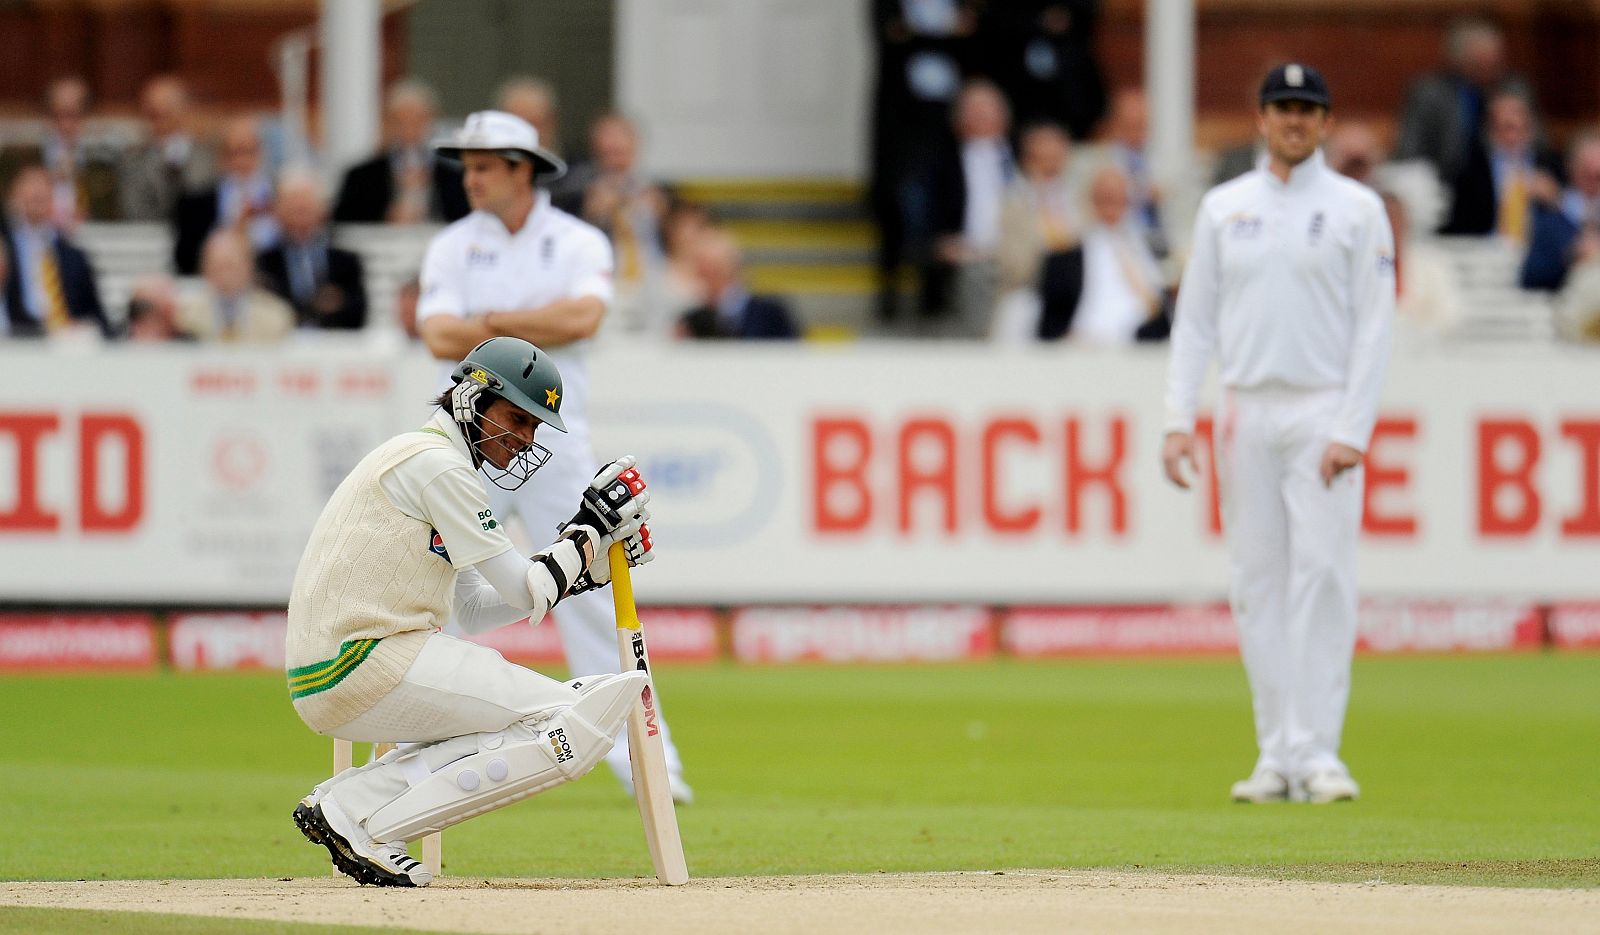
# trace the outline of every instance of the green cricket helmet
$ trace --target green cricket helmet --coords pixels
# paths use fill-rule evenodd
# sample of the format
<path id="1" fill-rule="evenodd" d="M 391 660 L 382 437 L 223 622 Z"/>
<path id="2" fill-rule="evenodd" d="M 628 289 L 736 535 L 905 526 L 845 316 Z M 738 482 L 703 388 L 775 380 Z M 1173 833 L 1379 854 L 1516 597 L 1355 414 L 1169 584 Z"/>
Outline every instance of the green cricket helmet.
<path id="1" fill-rule="evenodd" d="M 559 412 L 563 399 L 563 384 L 558 368 L 547 353 L 529 342 L 515 337 L 497 336 L 484 341 L 472 350 L 453 371 L 452 379 L 456 382 L 469 379 L 483 385 L 488 392 L 505 399 L 556 430 L 565 433 L 566 429 Z"/>

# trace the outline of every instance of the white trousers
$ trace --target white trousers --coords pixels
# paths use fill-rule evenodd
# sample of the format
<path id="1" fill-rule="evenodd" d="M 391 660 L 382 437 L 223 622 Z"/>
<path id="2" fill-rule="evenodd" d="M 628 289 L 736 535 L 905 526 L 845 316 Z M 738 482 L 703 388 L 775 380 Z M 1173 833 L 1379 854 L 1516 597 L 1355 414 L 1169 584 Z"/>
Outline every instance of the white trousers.
<path id="1" fill-rule="evenodd" d="M 1259 755 L 1256 769 L 1273 769 L 1293 778 L 1324 769 L 1343 769 L 1339 751 L 1356 630 L 1355 558 L 1362 505 L 1363 476 L 1359 468 L 1346 472 L 1326 487 L 1319 473 L 1342 393 L 1337 390 L 1273 390 L 1227 390 L 1217 416 L 1217 449 L 1224 522 L 1231 560 L 1231 602 L 1252 694 Z"/>
<path id="2" fill-rule="evenodd" d="M 361 742 L 390 742 L 423 744 L 416 761 L 432 773 L 479 750 L 478 734 L 506 731 L 518 739 L 531 739 L 532 730 L 518 723 L 522 717 L 577 702 L 579 693 L 567 685 L 508 661 L 494 650 L 438 632 L 429 637 L 399 685 L 362 715 L 331 732 L 337 738 Z M 415 765 L 410 770 L 387 757 L 340 776 L 329 791 L 352 818 L 361 822 L 403 793 L 418 776 Z"/>
<path id="3" fill-rule="evenodd" d="M 556 539 L 558 525 L 571 519 L 579 507 L 583 491 L 599 468 L 587 435 L 573 419 L 569 435 L 543 430 L 537 440 L 552 451 L 552 459 L 518 490 L 508 491 L 489 485 L 491 507 L 504 524 L 515 518 L 532 549 L 542 549 Z M 610 589 L 603 588 L 563 599 L 553 611 L 570 672 L 573 677 L 620 672 L 615 613 Z M 605 759 L 615 774 L 626 783 L 632 779 L 625 731 Z M 664 719 L 661 726 L 668 772 L 681 776 L 683 765 Z"/>

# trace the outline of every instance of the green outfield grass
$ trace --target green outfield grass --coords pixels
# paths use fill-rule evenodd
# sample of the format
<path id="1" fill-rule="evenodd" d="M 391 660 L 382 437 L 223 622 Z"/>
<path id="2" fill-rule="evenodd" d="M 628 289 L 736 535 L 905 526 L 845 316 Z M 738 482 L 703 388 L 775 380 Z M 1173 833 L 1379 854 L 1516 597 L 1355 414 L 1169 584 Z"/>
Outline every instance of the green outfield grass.
<path id="1" fill-rule="evenodd" d="M 688 762 L 699 801 L 680 813 L 691 869 L 699 875 L 1082 867 L 1150 867 L 1305 878 L 1600 887 L 1600 655 L 1537 655 L 1361 659 L 1356 666 L 1345 753 L 1365 795 L 1354 804 L 1238 806 L 1226 802 L 1228 784 L 1248 772 L 1254 756 L 1244 675 L 1234 660 L 979 664 L 940 667 L 764 668 L 709 666 L 668 669 L 660 677 L 664 707 Z M 1 879 L 305 876 L 329 872 L 325 853 L 303 841 L 288 818 L 293 804 L 328 768 L 331 743 L 306 731 L 290 709 L 281 676 L 8 677 L 0 681 L 0 705 L 8 713 L 0 757 Z M 603 767 L 588 778 L 446 832 L 446 873 L 455 876 L 646 876 L 650 870 L 635 807 Z"/>

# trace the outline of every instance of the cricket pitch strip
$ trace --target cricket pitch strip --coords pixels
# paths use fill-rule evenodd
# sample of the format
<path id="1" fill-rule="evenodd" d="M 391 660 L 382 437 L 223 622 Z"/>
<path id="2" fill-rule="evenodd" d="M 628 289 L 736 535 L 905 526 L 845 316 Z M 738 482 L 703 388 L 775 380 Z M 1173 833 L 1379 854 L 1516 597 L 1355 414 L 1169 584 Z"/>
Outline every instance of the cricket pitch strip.
<path id="1" fill-rule="evenodd" d="M 1370 883 L 1327 883 L 1181 874 L 1073 870 L 701 878 L 679 888 L 661 887 L 652 880 L 490 880 L 448 877 L 425 890 L 375 889 L 330 879 L 179 880 L 0 883 L 0 906 L 58 907 L 341 924 L 470 933 L 525 933 L 564 935 L 642 930 L 661 935 L 717 935 L 752 932 L 857 935 L 1101 932 L 1224 933 L 1259 931 L 1444 933 L 1576 931 L 1600 917 L 1600 890 L 1513 889 Z"/>

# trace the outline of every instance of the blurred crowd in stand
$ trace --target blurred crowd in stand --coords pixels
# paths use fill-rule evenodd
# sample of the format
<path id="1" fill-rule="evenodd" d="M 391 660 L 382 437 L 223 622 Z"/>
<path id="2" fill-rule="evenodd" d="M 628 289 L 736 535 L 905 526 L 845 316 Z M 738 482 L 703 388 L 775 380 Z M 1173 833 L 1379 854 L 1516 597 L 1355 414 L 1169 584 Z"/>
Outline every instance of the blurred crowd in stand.
<path id="1" fill-rule="evenodd" d="M 415 79 L 398 82 L 386 91 L 382 150 L 345 170 L 336 191 L 329 192 L 313 166 L 288 164 L 276 157 L 269 121 L 252 114 L 225 115 L 207 134 L 198 124 L 188 90 L 179 78 L 161 75 L 141 91 L 139 141 L 115 147 L 84 134 L 92 103 L 85 81 L 71 76 L 51 83 L 44 104 L 41 142 L 0 147 L 0 189 L 6 197 L 0 217 L 0 338 L 93 333 L 112 340 L 273 343 L 305 331 L 360 331 L 369 325 L 368 276 L 360 253 L 340 246 L 339 228 L 348 224 L 411 227 L 420 245 L 436 227 L 469 214 L 460 166 L 435 156 L 431 144 L 443 131 L 433 90 Z M 706 208 L 683 200 L 640 170 L 638 130 L 619 112 L 595 119 L 567 174 L 549 185 L 551 202 L 604 230 L 615 248 L 618 295 L 614 329 L 657 338 L 797 338 L 800 330 L 783 299 L 749 291 L 737 242 Z M 85 222 L 156 222 L 170 229 L 171 258 L 129 283 L 127 309 L 106 309 L 92 258 L 79 241 Z M 557 91 L 541 79 L 520 76 L 503 83 L 491 105 L 529 120 L 551 146 L 561 146 Z M 399 286 L 391 320 L 401 332 L 415 339 L 415 277 Z"/>
<path id="2" fill-rule="evenodd" d="M 1095 57 L 1096 0 L 874 0 L 870 11 L 877 54 L 867 205 L 876 229 L 876 291 L 866 328 L 892 335 L 1109 345 L 1166 339 L 1182 264 L 1186 205 L 1169 205 L 1147 162 L 1148 110 L 1141 88 L 1107 88 Z M 66 332 L 130 341 L 275 342 L 305 331 L 359 331 L 379 322 L 414 337 L 415 280 L 387 288 L 376 304 L 362 255 L 343 234 L 350 224 L 414 229 L 417 239 L 469 212 L 458 166 L 435 155 L 430 143 L 445 131 L 432 88 L 409 78 L 386 89 L 382 147 L 329 187 L 314 166 L 285 164 L 282 130 L 268 115 L 198 114 L 183 79 L 162 75 L 146 82 L 139 99 L 137 139 L 117 145 L 85 131 L 96 115 L 86 82 L 67 76 L 48 85 L 35 138 L 0 146 L 0 336 L 17 338 Z M 1441 235 L 1477 239 L 1520 256 L 1517 287 L 1551 293 L 1557 334 L 1600 341 L 1600 129 L 1576 132 L 1564 155 L 1551 149 L 1529 82 L 1508 67 L 1503 34 L 1487 21 L 1463 19 L 1448 29 L 1438 69 L 1414 79 L 1390 125 L 1347 118 L 1339 110 L 1324 151 L 1331 166 L 1381 192 L 1397 235 L 1401 317 L 1418 334 L 1448 335 L 1462 319 L 1463 285 Z M 618 300 L 603 335 L 648 339 L 797 339 L 804 327 L 785 297 L 755 292 L 733 227 L 643 168 L 641 133 L 621 112 L 600 115 L 578 141 L 564 138 L 557 90 L 537 77 L 515 77 L 484 103 L 527 119 L 572 168 L 548 186 L 552 204 L 601 228 L 614 246 Z M 82 224 L 117 221 L 156 223 L 170 229 L 171 259 L 126 284 L 127 308 L 106 308 Z M 1253 139 L 1216 154 L 1212 184 L 1252 170 L 1261 154 Z"/>

